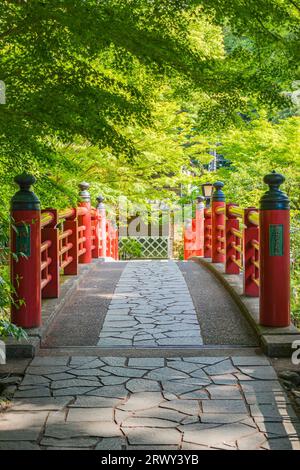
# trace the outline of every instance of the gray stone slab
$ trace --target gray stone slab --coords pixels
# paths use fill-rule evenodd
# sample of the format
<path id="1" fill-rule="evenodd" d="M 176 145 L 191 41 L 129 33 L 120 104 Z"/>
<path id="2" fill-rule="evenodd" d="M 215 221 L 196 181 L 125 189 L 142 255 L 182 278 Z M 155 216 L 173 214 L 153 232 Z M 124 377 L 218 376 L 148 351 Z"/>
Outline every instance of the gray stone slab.
<path id="1" fill-rule="evenodd" d="M 54 447 L 60 449 L 68 449 L 75 450 L 75 448 L 91 448 L 95 447 L 99 439 L 100 438 L 83 437 L 75 438 L 57 439 L 59 438 L 44 437 L 41 441 L 41 445 L 48 447 Z"/>
<path id="2" fill-rule="evenodd" d="M 272 366 L 239 366 L 239 368 L 243 374 L 244 374 L 256 379 L 269 380 L 277 380 L 277 375 L 275 371 Z"/>
<path id="3" fill-rule="evenodd" d="M 126 444 L 126 440 L 123 438 L 104 438 L 96 445 L 95 450 L 122 450 L 125 448 Z"/>
<path id="4" fill-rule="evenodd" d="M 105 359 L 103 358 L 99 359 L 94 357 L 93 360 L 88 362 L 88 365 L 84 364 L 86 363 L 78 364 L 76 367 L 72 368 L 72 372 L 83 369 L 92 368 L 92 369 L 96 368 L 100 368 L 107 364 L 101 359 Z M 123 359 L 124 361 L 124 358 L 120 358 Z"/>
<path id="5" fill-rule="evenodd" d="M 247 403 L 252 405 L 259 404 L 271 404 L 282 403 L 280 404 L 290 403 L 290 400 L 285 393 L 281 392 L 274 391 L 268 391 L 264 392 L 247 392 L 243 395 L 245 395 L 245 399 Z"/>
<path id="6" fill-rule="evenodd" d="M 100 397 L 119 398 L 121 399 L 126 397 L 128 394 L 128 392 L 124 386 L 125 385 L 115 385 L 113 386 L 106 386 L 95 388 L 92 390 L 87 392 L 87 395 L 97 396 Z"/>
<path id="7" fill-rule="evenodd" d="M 176 428 L 178 424 L 173 421 L 162 419 L 157 418 L 139 417 L 134 416 L 126 419 L 122 422 L 122 429 L 126 434 L 126 428 L 130 427 L 137 428 L 142 428 L 146 427 L 155 428 Z"/>
<path id="8" fill-rule="evenodd" d="M 62 389 L 73 387 L 95 387 L 100 383 L 97 381 L 85 379 L 73 378 L 74 379 L 62 380 L 54 381 L 51 383 L 51 387 L 53 390 Z"/>
<path id="9" fill-rule="evenodd" d="M 48 381 L 64 380 L 73 379 L 74 377 L 73 375 L 68 372 L 64 372 L 60 373 L 52 374 L 47 374 L 46 376 Z M 34 377 L 38 378 L 42 378 L 42 376 L 37 376 L 29 375 L 24 378 L 30 378 L 30 377 L 34 378 Z"/>
<path id="10" fill-rule="evenodd" d="M 152 358 L 129 358 L 128 365 L 130 367 L 146 369 L 147 368 L 156 368 L 163 367 L 164 365 L 164 358 L 158 358 L 154 357 Z"/>
<path id="11" fill-rule="evenodd" d="M 101 383 L 104 385 L 117 385 L 125 383 L 128 379 L 128 377 L 120 377 L 109 375 L 106 377 L 101 377 Z"/>
<path id="12" fill-rule="evenodd" d="M 253 405 L 250 405 L 250 411 L 252 416 L 255 417 L 260 417 L 264 418 L 271 417 L 269 418 L 276 417 L 296 417 L 296 415 L 291 405 L 277 404 L 257 404 Z"/>
<path id="13" fill-rule="evenodd" d="M 89 396 L 78 396 L 74 402 L 75 403 L 69 404 L 70 408 L 105 408 L 114 407 L 122 403 L 122 399 L 116 398 L 101 397 Z"/>
<path id="14" fill-rule="evenodd" d="M 33 397 L 37 398 L 42 397 L 49 397 L 51 396 L 49 387 L 38 387 L 33 389 L 25 390 L 17 390 L 14 395 L 15 398 L 29 398 Z"/>
<path id="15" fill-rule="evenodd" d="M 95 384 L 94 387 L 70 387 L 53 390 L 53 392 L 52 392 L 54 397 L 67 396 L 71 396 L 69 395 L 76 396 L 83 395 L 94 390 L 95 388 Z"/>
<path id="16" fill-rule="evenodd" d="M 237 377 L 232 374 L 225 374 L 223 375 L 218 375 L 212 376 L 211 374 L 210 379 L 217 385 L 231 385 L 239 383 Z"/>
<path id="17" fill-rule="evenodd" d="M 243 397 L 238 386 L 226 385 L 211 385 L 206 388 L 206 389 L 212 399 L 221 399 L 226 400 L 239 399 L 243 399 Z"/>
<path id="18" fill-rule="evenodd" d="M 0 441 L 37 441 L 38 438 L 41 432 L 41 426 L 37 427 L 33 427 L 26 429 L 12 429 L 0 430 Z"/>
<path id="19" fill-rule="evenodd" d="M 87 364 L 94 360 L 96 358 L 93 356 L 72 356 L 70 359 L 70 366 L 78 366 L 82 365 Z"/>
<path id="20" fill-rule="evenodd" d="M 70 371 L 70 374 L 81 377 L 86 376 L 90 379 L 90 377 L 96 376 L 96 377 L 101 375 L 101 371 L 99 369 L 93 368 L 89 368 L 91 369 L 82 369 L 78 370 Z"/>
<path id="21" fill-rule="evenodd" d="M 5 413 L 1 413 L 0 426 L 0 431 L 4 432 L 9 431 L 30 430 L 31 428 L 40 427 L 45 423 L 47 416 L 47 411 L 41 411 L 22 413 L 14 411 L 8 411 Z"/>
<path id="22" fill-rule="evenodd" d="M 246 382 L 242 382 L 241 384 L 242 390 L 243 388 L 244 393 L 253 393 L 251 394 L 258 392 L 283 391 L 282 387 L 279 382 L 280 381 L 274 381 L 252 380 L 254 381 Z"/>
<path id="23" fill-rule="evenodd" d="M 162 380 L 175 379 L 175 378 L 182 379 L 187 378 L 190 376 L 183 371 L 179 371 L 169 367 L 162 367 L 164 368 L 159 368 L 149 372 L 147 375 L 147 378 L 155 380 Z"/>
<path id="24" fill-rule="evenodd" d="M 29 441 L 0 441 L 0 449 L 1 451 L 10 450 L 40 450 L 40 447 L 36 444 L 33 443 Z"/>
<path id="25" fill-rule="evenodd" d="M 26 374 L 39 375 L 43 375 L 47 376 L 50 374 L 58 373 L 62 373 L 68 371 L 70 367 L 58 365 L 56 366 L 29 366 L 26 371 Z"/>
<path id="26" fill-rule="evenodd" d="M 98 408 L 76 408 L 70 409 L 67 418 L 67 422 L 82 422 L 82 421 L 86 422 L 97 421 L 95 422 L 102 421 L 113 421 L 113 408 L 102 408 L 96 407 Z"/>
<path id="27" fill-rule="evenodd" d="M 224 357 L 220 357 L 218 356 L 212 357 L 214 356 L 208 357 L 201 356 L 199 357 L 183 357 L 183 361 L 188 362 L 207 365 L 212 365 L 226 360 L 228 358 Z"/>
<path id="28" fill-rule="evenodd" d="M 185 393 L 190 393 L 196 390 L 196 391 L 199 390 L 199 385 L 195 384 L 194 385 L 171 381 L 165 381 L 167 382 L 162 382 L 163 391 L 165 396 L 165 392 L 172 393 L 178 396 Z"/>
<path id="29" fill-rule="evenodd" d="M 126 388 L 131 392 L 153 391 L 160 391 L 161 389 L 159 385 L 156 381 L 144 379 L 130 379 L 126 384 Z"/>
<path id="30" fill-rule="evenodd" d="M 238 367 L 241 366 L 267 366 L 271 365 L 269 359 L 265 356 L 261 355 L 262 356 L 234 356 L 231 358 L 234 365 Z"/>
<path id="31" fill-rule="evenodd" d="M 266 435 L 271 438 L 278 437 L 298 436 L 299 439 L 300 433 L 300 423 L 296 423 L 290 420 L 283 420 L 280 422 L 266 422 L 264 421 L 256 423 L 259 430 Z"/>
<path id="32" fill-rule="evenodd" d="M 243 424 L 239 423 L 235 423 L 233 424 L 227 424 L 210 428 L 201 427 L 201 424 L 195 424 L 188 427 L 188 425 L 184 431 L 184 441 L 190 442 L 202 445 L 213 446 L 230 442 L 240 439 L 253 433 L 249 427 Z"/>
<path id="33" fill-rule="evenodd" d="M 126 361 L 126 357 L 114 357 L 108 356 L 106 357 L 102 357 L 101 360 L 106 364 L 110 366 L 124 366 Z"/>
<path id="34" fill-rule="evenodd" d="M 291 438 L 285 437 L 287 438 L 279 438 L 269 439 L 266 443 L 262 445 L 262 448 L 270 450 L 300 450 L 300 442 L 298 438 Z"/>
<path id="35" fill-rule="evenodd" d="M 200 415 L 200 420 L 202 423 L 219 424 L 229 424 L 233 423 L 242 422 L 244 423 L 247 418 L 250 417 L 246 414 L 238 413 L 235 414 L 227 413 L 220 414 L 222 413 L 205 413 Z"/>
<path id="36" fill-rule="evenodd" d="M 175 410 L 171 409 L 158 407 L 153 407 L 155 408 L 151 408 L 144 410 L 138 410 L 135 412 L 135 416 L 143 418 L 145 417 L 148 418 L 155 418 L 163 420 L 172 421 L 178 424 L 178 423 L 182 422 L 183 419 L 185 419 L 186 415 Z"/>
<path id="37" fill-rule="evenodd" d="M 83 422 L 77 423 L 73 422 L 67 423 L 63 425 L 54 425 L 46 426 L 45 432 L 45 436 L 60 439 L 69 439 L 69 438 L 85 436 L 90 437 L 110 437 L 121 436 L 123 435 L 118 426 L 113 422 L 102 421 L 100 422 Z"/>
<path id="38" fill-rule="evenodd" d="M 196 400 L 190 400 L 176 399 L 178 400 L 173 400 L 161 403 L 160 405 L 162 408 L 166 408 L 177 411 L 184 414 L 189 415 L 198 415 L 200 411 L 199 402 Z"/>
<path id="39" fill-rule="evenodd" d="M 232 374 L 238 372 L 239 372 L 237 368 L 232 365 L 231 361 L 228 359 L 223 361 L 216 364 L 205 367 L 204 369 L 207 374 L 215 376 L 216 375 Z"/>
<path id="40" fill-rule="evenodd" d="M 146 374 L 147 370 L 140 369 L 136 369 L 128 367 L 107 366 L 106 366 L 102 369 L 113 374 L 117 376 L 121 376 L 133 378 L 137 377 L 141 377 Z"/>
<path id="41" fill-rule="evenodd" d="M 209 399 L 208 393 L 204 389 L 200 390 L 202 389 L 198 390 L 196 390 L 189 392 L 181 394 L 180 393 L 180 398 L 183 399 L 199 399 L 204 400 Z"/>
<path id="42" fill-rule="evenodd" d="M 18 399 L 14 399 L 11 409 L 15 411 L 25 411 L 54 410 L 58 410 L 63 408 L 69 404 L 73 400 L 73 396 L 66 396 L 62 397 L 54 397 L 36 398 L 24 399 L 26 398 Z"/>
<path id="43" fill-rule="evenodd" d="M 247 414 L 247 408 L 243 400 L 225 400 L 213 399 L 211 400 L 207 400 L 202 403 L 203 413 L 228 413 L 233 414 L 235 413 L 240 414 L 244 413 Z"/>
<path id="44" fill-rule="evenodd" d="M 130 396 L 127 402 L 123 405 L 119 405 L 118 408 L 125 411 L 134 411 L 141 410 L 158 406 L 158 405 L 164 401 L 162 394 L 159 392 L 137 392 Z"/>
<path id="45" fill-rule="evenodd" d="M 126 428 L 126 435 L 130 444 L 133 445 L 170 445 L 179 445 L 181 437 L 180 432 L 174 429 L 145 428 Z"/>

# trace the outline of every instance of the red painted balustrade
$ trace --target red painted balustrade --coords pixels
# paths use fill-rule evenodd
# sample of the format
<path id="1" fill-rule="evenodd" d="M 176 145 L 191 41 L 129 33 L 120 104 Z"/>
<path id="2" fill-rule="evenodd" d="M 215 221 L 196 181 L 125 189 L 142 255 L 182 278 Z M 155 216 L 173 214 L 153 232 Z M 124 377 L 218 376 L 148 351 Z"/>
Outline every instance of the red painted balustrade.
<path id="1" fill-rule="evenodd" d="M 41 323 L 41 298 L 58 298 L 60 295 L 60 275 L 78 275 L 78 265 L 91 263 L 93 258 L 108 258 L 118 259 L 118 228 L 107 219 L 102 197 L 97 198 L 98 204 L 96 208 L 91 206 L 88 182 L 80 184 L 80 201 L 78 207 L 61 210 L 51 209 L 41 210 L 39 200 L 29 188 L 36 180 L 29 175 L 22 175 L 15 180 L 20 186 L 20 191 L 12 198 L 11 211 L 14 227 L 11 231 L 11 244 L 12 248 L 11 265 L 11 276 L 14 289 L 14 299 L 11 310 L 12 321 L 19 326 L 26 328 L 38 327 Z"/>
<path id="2" fill-rule="evenodd" d="M 264 182 L 269 185 L 269 189 L 261 199 L 260 208 L 251 207 L 244 209 L 240 208 L 237 204 L 225 202 L 225 196 L 222 190 L 223 183 L 219 182 L 214 184 L 215 190 L 212 196 L 211 207 L 205 209 L 196 207 L 196 217 L 186 225 L 184 232 L 184 259 L 187 260 L 194 256 L 202 256 L 206 258 L 210 258 L 212 263 L 223 263 L 225 274 L 243 275 L 243 292 L 245 296 L 259 297 L 260 303 L 260 324 L 267 326 L 288 326 L 290 322 L 290 267 L 289 202 L 287 196 L 278 188 L 285 178 L 281 175 L 273 172 L 264 178 Z M 196 240 L 200 240 L 200 246 L 196 244 Z M 195 222 L 201 218 L 202 222 Z M 201 233 L 197 234 L 200 229 Z"/>

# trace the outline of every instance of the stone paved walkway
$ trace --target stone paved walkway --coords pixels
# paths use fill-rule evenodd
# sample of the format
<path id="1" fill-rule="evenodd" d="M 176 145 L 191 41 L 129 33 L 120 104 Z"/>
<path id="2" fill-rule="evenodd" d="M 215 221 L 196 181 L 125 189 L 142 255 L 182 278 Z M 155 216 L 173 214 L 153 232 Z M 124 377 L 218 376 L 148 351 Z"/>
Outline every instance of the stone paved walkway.
<path id="1" fill-rule="evenodd" d="M 25 377 L 15 396 L 11 409 L 0 416 L 0 449 L 103 449 L 107 450 L 144 449 L 192 449 L 300 449 L 300 423 L 277 379 L 276 373 L 264 356 L 140 358 L 112 357 L 79 357 L 51 356 L 35 358 L 27 370 Z"/>
<path id="2" fill-rule="evenodd" d="M 162 346 L 198 346 L 203 344 L 200 329 L 192 299 L 182 273 L 174 261 L 139 261 L 128 263 L 123 271 L 110 304 L 100 335 L 98 347 L 127 346 L 157 347 Z"/>

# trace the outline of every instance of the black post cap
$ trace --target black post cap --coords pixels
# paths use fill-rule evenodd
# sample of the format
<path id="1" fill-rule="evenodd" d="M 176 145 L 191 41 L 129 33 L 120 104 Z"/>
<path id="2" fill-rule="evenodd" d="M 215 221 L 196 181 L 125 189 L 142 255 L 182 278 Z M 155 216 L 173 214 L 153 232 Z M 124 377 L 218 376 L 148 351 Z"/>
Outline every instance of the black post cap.
<path id="1" fill-rule="evenodd" d="M 196 198 L 196 202 L 198 205 L 203 204 L 203 208 L 204 207 L 204 203 L 205 199 L 203 196 L 198 195 Z"/>
<path id="2" fill-rule="evenodd" d="M 216 201 L 225 202 L 225 195 L 222 189 L 224 187 L 224 183 L 220 181 L 218 181 L 213 184 L 213 185 L 215 189 L 212 195 L 212 201 Z"/>
<path id="3" fill-rule="evenodd" d="M 36 182 L 36 178 L 32 175 L 25 172 L 19 175 L 14 178 L 15 183 L 19 185 L 20 188 L 18 192 L 15 193 L 11 200 L 11 211 L 24 210 L 28 210 L 39 211 L 41 210 L 39 198 L 35 194 L 30 188 Z"/>
<path id="4" fill-rule="evenodd" d="M 105 200 L 103 196 L 101 195 L 99 195 L 96 199 L 98 203 L 97 206 L 98 209 L 100 209 L 104 208 L 104 200 Z"/>
<path id="5" fill-rule="evenodd" d="M 82 201 L 90 202 L 90 194 L 88 190 L 90 186 L 90 184 L 86 182 L 83 182 L 78 185 L 80 190 L 79 195 Z"/>
<path id="6" fill-rule="evenodd" d="M 284 192 L 280 190 L 280 185 L 285 181 L 285 177 L 274 170 L 265 176 L 263 180 L 269 187 L 269 190 L 261 197 L 260 202 L 260 210 L 289 210 L 290 206 L 290 202 L 288 196 Z"/>

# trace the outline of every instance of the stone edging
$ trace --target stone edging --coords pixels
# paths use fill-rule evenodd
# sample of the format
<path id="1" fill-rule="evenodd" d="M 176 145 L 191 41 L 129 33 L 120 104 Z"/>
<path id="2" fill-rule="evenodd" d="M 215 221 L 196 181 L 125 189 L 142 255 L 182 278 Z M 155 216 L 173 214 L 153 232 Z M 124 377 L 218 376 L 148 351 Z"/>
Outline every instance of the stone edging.
<path id="1" fill-rule="evenodd" d="M 293 341 L 300 340 L 300 330 L 291 324 L 289 327 L 266 327 L 259 325 L 259 298 L 247 297 L 243 294 L 243 282 L 242 275 L 229 275 L 224 273 L 224 265 L 220 263 L 212 263 L 210 259 L 198 257 L 191 257 L 190 260 L 199 264 L 211 272 L 222 284 L 236 303 L 242 313 L 253 328 L 259 339 L 261 347 L 266 354 L 271 357 L 291 357 L 293 350 L 292 345 Z"/>

